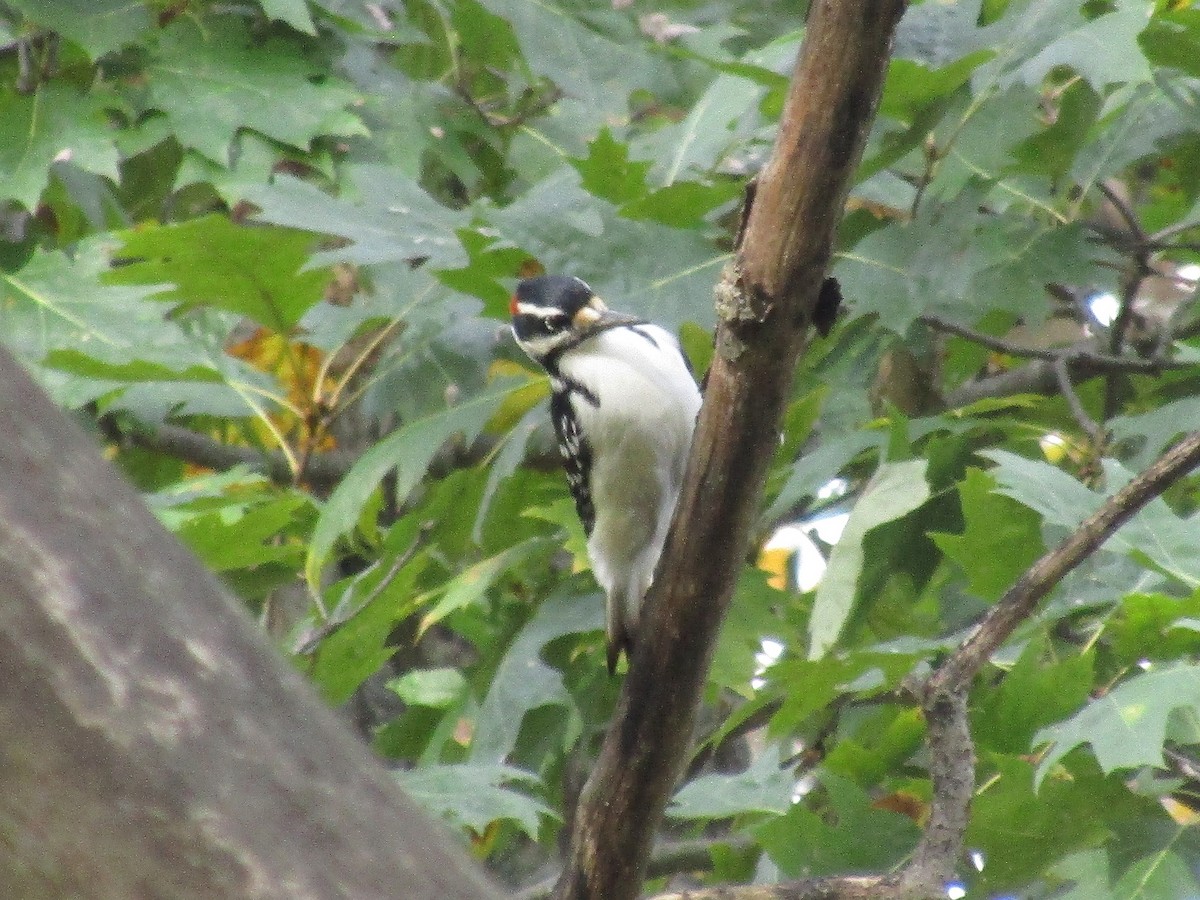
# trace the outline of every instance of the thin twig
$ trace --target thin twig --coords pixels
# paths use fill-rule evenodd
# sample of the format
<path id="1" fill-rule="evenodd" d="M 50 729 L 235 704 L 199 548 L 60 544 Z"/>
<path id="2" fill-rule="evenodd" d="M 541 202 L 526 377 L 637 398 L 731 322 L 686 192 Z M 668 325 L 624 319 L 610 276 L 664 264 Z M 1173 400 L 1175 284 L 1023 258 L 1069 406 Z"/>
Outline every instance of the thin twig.
<path id="1" fill-rule="evenodd" d="M 1143 247 L 1147 244 L 1148 238 L 1135 212 L 1128 202 L 1115 191 L 1105 181 L 1100 181 L 1095 184 L 1097 188 L 1117 211 L 1126 224 L 1137 245 Z"/>
<path id="2" fill-rule="evenodd" d="M 395 559 L 389 569 L 363 600 L 351 609 L 346 610 L 339 616 L 329 618 L 318 627 L 306 630 L 296 641 L 292 653 L 297 656 L 309 656 L 319 647 L 322 642 L 355 618 L 383 593 L 403 568 L 410 562 L 425 543 L 433 528 L 433 522 L 425 522 L 421 526 L 407 549 Z"/>
<path id="3" fill-rule="evenodd" d="M 1032 347 L 983 333 L 971 328 L 932 314 L 921 315 L 919 320 L 931 328 L 963 338 L 1000 353 L 1021 358 L 1044 360 L 1053 363 L 1060 359 L 1068 362 L 1085 364 L 1097 372 L 1123 372 L 1139 374 L 1156 374 L 1165 369 L 1184 368 L 1194 364 L 1170 360 L 1152 359 L 1122 355 L 1116 355 L 1097 352 L 1086 342 L 1061 348 L 1048 348 Z"/>
<path id="4" fill-rule="evenodd" d="M 1156 247 L 1169 248 L 1185 248 L 1184 244 L 1174 243 L 1173 238 L 1180 234 L 1200 228 L 1200 222 L 1193 220 L 1175 223 L 1165 227 L 1148 236 L 1148 242 Z"/>
<path id="5" fill-rule="evenodd" d="M 1088 433 L 1092 440 L 1097 446 L 1104 442 L 1105 430 L 1089 415 L 1073 385 L 1066 357 L 1057 357 L 1053 363 L 1053 367 L 1060 391 L 1067 403 L 1072 415 L 1083 429 Z"/>

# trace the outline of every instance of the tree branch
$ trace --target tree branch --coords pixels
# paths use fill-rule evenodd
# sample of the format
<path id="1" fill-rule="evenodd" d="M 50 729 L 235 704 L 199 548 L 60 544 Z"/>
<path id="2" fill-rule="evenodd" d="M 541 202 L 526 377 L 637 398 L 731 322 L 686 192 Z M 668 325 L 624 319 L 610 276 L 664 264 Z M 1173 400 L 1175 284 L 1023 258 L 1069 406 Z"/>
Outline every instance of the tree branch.
<path id="1" fill-rule="evenodd" d="M 1053 369 L 1060 391 L 1076 421 L 1090 437 L 1097 447 L 1102 446 L 1105 435 L 1105 429 L 1101 426 L 1089 415 L 1073 385 L 1066 358 L 1058 358 L 1053 363 Z"/>
<path id="2" fill-rule="evenodd" d="M 1038 603 L 1078 564 L 1102 545 L 1107 538 L 1148 503 L 1160 495 L 1174 482 L 1200 464 L 1200 432 L 1193 432 L 1179 442 L 1110 498 L 1059 545 L 1038 560 L 991 609 L 977 629 L 930 679 L 926 695 L 934 697 L 966 689 L 975 675 L 991 655 L 1033 611 Z"/>
<path id="3" fill-rule="evenodd" d="M 685 756 L 712 647 L 741 565 L 797 361 L 804 348 L 829 260 L 833 233 L 878 100 L 893 30 L 903 10 L 904 0 L 817 0 L 810 7 L 808 28 L 781 122 L 772 159 L 760 175 L 737 260 L 727 269 L 717 290 L 718 325 L 715 354 L 675 522 L 646 605 L 630 669 L 596 765 L 580 800 L 564 871 L 555 895 L 562 900 L 630 900 L 638 894 L 654 833 Z"/>
<path id="4" fill-rule="evenodd" d="M 933 315 L 922 315 L 918 320 L 936 330 L 955 335 L 1000 353 L 1016 357 L 1048 361 L 1054 363 L 1060 360 L 1085 366 L 1095 373 L 1122 372 L 1140 374 L 1157 374 L 1165 369 L 1184 368 L 1195 364 L 1171 360 L 1099 353 L 1088 341 L 1060 348 L 1046 348 L 1032 347 L 992 336 L 952 321 Z"/>
<path id="5" fill-rule="evenodd" d="M 226 471 L 240 465 L 262 474 L 276 484 L 291 485 L 295 480 L 286 456 L 278 451 L 260 450 L 252 447 L 227 444 L 187 428 L 165 424 L 154 427 L 138 427 L 126 430 L 110 427 L 107 420 L 101 423 L 113 438 L 156 453 L 160 453 L 217 471 Z M 350 470 L 360 455 L 350 450 L 330 450 L 311 454 L 305 460 L 301 479 L 319 495 L 332 490 Z M 452 439 L 434 456 L 429 469 L 431 477 L 444 477 L 453 470 L 480 464 L 495 451 L 497 440 L 483 433 L 468 447 Z M 529 454 L 524 464 L 540 471 L 554 471 L 562 464 L 552 446 L 544 452 Z"/>
<path id="6" fill-rule="evenodd" d="M 1200 464 L 1200 432 L 1194 432 L 1179 442 L 1101 506 L 1064 541 L 1037 561 L 995 605 L 980 625 L 918 690 L 926 721 L 929 770 L 933 785 L 929 823 L 909 863 L 894 875 L 808 879 L 770 886 L 722 887 L 658 895 L 654 900 L 901 900 L 943 897 L 960 858 L 974 789 L 974 753 L 967 712 L 968 693 L 974 677 L 990 657 L 1071 569 L 1098 549 L 1111 534 L 1176 481 Z"/>
<path id="7" fill-rule="evenodd" d="M 294 476 L 285 455 L 278 451 L 266 451 L 247 446 L 230 445 L 184 427 L 165 424 L 154 427 L 140 427 L 115 432 L 117 437 L 145 450 L 166 455 L 218 471 L 226 471 L 240 465 L 261 474 L 277 484 L 286 485 L 294 484 Z M 335 450 L 311 454 L 306 460 L 303 479 L 319 491 L 331 489 L 344 477 L 357 457 L 352 452 Z"/>

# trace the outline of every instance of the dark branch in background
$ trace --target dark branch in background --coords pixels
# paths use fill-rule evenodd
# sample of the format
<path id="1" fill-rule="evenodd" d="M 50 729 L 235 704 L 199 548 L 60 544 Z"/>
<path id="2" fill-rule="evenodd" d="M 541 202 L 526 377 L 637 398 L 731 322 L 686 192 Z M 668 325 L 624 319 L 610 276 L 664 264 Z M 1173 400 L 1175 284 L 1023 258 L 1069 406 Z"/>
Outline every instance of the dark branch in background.
<path id="1" fill-rule="evenodd" d="M 174 425 L 142 426 L 120 430 L 112 420 L 105 418 L 99 423 L 108 438 L 218 471 L 226 471 L 240 465 L 261 474 L 280 485 L 293 485 L 296 480 L 285 453 L 223 443 L 207 435 Z M 309 454 L 300 479 L 319 495 L 330 492 L 351 469 L 360 454 L 346 450 L 332 450 Z M 435 456 L 430 465 L 431 477 L 443 477 L 453 470 L 480 464 L 495 450 L 496 439 L 488 435 L 482 435 L 468 447 L 452 438 Z M 552 447 L 547 446 L 544 452 L 532 452 L 525 461 L 525 466 L 543 471 L 555 471 L 560 464 Z"/>
<path id="2" fill-rule="evenodd" d="M 1115 208 L 1129 230 L 1131 241 L 1128 250 L 1130 257 L 1129 266 L 1122 278 L 1121 293 L 1117 314 L 1109 329 L 1109 354 L 1120 355 L 1124 347 L 1126 336 L 1133 319 L 1134 303 L 1147 276 L 1152 273 L 1151 260 L 1154 251 L 1133 207 L 1118 191 L 1102 181 L 1097 184 L 1098 189 L 1109 203 Z M 1113 372 L 1106 376 L 1103 409 L 1103 419 L 1107 420 L 1116 414 L 1119 404 L 1120 381 Z"/>
<path id="3" fill-rule="evenodd" d="M 945 397 L 947 407 L 962 407 L 983 399 L 1023 393 L 1053 394 L 1061 391 L 1079 422 L 1095 437 L 1103 432 L 1096 430 L 1118 411 L 1122 375 L 1151 374 L 1194 365 L 1166 358 L 1173 342 L 1200 336 L 1200 320 L 1181 322 L 1196 298 L 1178 304 L 1151 341 L 1139 341 L 1136 347 L 1129 347 L 1129 333 L 1134 317 L 1134 304 L 1146 279 L 1155 273 L 1152 263 L 1155 253 L 1173 250 L 1200 251 L 1200 243 L 1180 241 L 1178 236 L 1200 229 L 1200 221 L 1182 222 L 1147 235 L 1134 208 L 1114 182 L 1096 185 L 1112 213 L 1083 223 L 1103 241 L 1127 257 L 1123 272 L 1117 316 L 1108 330 L 1105 351 L 1099 351 L 1095 341 L 1084 340 L 1062 348 L 1031 347 L 980 332 L 970 327 L 929 314 L 919 320 L 933 329 L 966 339 L 999 353 L 1031 360 L 1030 364 L 963 384 Z M 1102 422 L 1078 415 L 1081 409 L 1073 384 L 1098 376 L 1106 378 Z M 1062 286 L 1047 285 L 1053 294 L 1063 292 Z M 1064 297 L 1077 305 L 1081 298 Z M 1064 367 L 1070 378 L 1063 378 Z"/>
<path id="4" fill-rule="evenodd" d="M 149 451 L 163 454 L 218 471 L 226 471 L 240 465 L 261 474 L 278 484 L 291 485 L 296 479 L 286 456 L 282 452 L 261 450 L 251 447 L 226 444 L 211 437 L 180 426 L 164 424 L 152 427 L 138 427 L 126 430 L 116 430 L 112 427 L 105 428 L 109 436 Z M 318 491 L 332 489 L 348 472 L 357 456 L 349 451 L 327 451 L 311 455 L 306 463 L 303 480 Z"/>
<path id="5" fill-rule="evenodd" d="M 955 335 L 1000 353 L 1016 357 L 1048 361 L 1052 363 L 1061 360 L 1070 364 L 1083 366 L 1096 373 L 1111 373 L 1158 374 L 1165 369 L 1184 368 L 1195 364 L 1165 359 L 1140 357 L 1097 352 L 1091 342 L 1083 342 L 1062 348 L 1048 348 L 1032 347 L 986 334 L 952 321 L 933 315 L 922 315 L 919 321 L 936 330 Z"/>
<path id="6" fill-rule="evenodd" d="M 997 374 L 965 383 L 945 396 L 945 403 L 948 408 L 964 407 L 984 399 L 1010 396 L 1027 393 L 1049 395 L 1058 391 L 1059 386 L 1052 360 L 1035 360 L 1029 364 Z M 1073 363 L 1068 360 L 1067 367 L 1073 382 L 1086 380 L 1101 373 L 1086 363 Z"/>
<path id="7" fill-rule="evenodd" d="M 647 878 L 654 878 L 684 873 L 711 871 L 713 865 L 713 850 L 728 850 L 736 854 L 747 852 L 755 847 L 754 841 L 743 835 L 729 835 L 724 837 L 660 842 L 655 848 L 646 868 Z M 548 900 L 552 896 L 558 876 L 553 876 L 516 892 L 508 900 Z"/>
<path id="8" fill-rule="evenodd" d="M 555 895 L 562 900 L 631 900 L 640 890 L 654 834 L 689 747 L 692 724 L 715 639 L 741 568 L 797 361 L 804 349 L 829 262 L 832 239 L 877 104 L 893 30 L 903 10 L 904 0 L 821 0 L 810 5 L 808 27 L 781 120 L 772 158 L 760 175 L 735 262 L 727 268 L 717 289 L 718 326 L 715 352 L 686 477 L 672 529 L 643 616 L 629 672 L 610 727 L 575 816 L 567 862 Z"/>
<path id="9" fill-rule="evenodd" d="M 1000 353 L 1032 360 L 1026 365 L 964 383 L 944 397 L 948 408 L 964 407 L 983 399 L 1010 396 L 1023 393 L 1050 395 L 1062 389 L 1055 364 L 1060 360 L 1065 365 L 1073 384 L 1102 375 L 1129 374 L 1157 374 L 1167 370 L 1189 368 L 1195 364 L 1164 358 L 1173 340 L 1183 340 L 1200 332 L 1200 323 L 1192 323 L 1172 332 L 1165 331 L 1159 337 L 1150 358 L 1125 354 L 1117 356 L 1097 351 L 1093 343 L 1085 341 L 1060 348 L 1036 348 L 988 335 L 963 325 L 932 315 L 924 315 L 919 320 L 931 328 L 966 339 Z"/>

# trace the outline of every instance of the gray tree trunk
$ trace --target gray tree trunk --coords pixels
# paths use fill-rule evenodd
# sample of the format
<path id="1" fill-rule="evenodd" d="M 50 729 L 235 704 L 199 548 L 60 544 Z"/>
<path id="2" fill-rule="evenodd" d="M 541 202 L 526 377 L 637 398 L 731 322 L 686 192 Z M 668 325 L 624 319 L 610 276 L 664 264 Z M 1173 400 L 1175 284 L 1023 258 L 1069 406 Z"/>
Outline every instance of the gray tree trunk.
<path id="1" fill-rule="evenodd" d="M 160 524 L 82 430 L 66 418 L 7 354 L 0 349 L 0 701 L 0 897 L 10 900 L 68 898 L 402 898 L 406 900 L 462 900 L 497 896 L 463 851 L 403 795 L 386 772 L 271 648 L 236 602 Z"/>

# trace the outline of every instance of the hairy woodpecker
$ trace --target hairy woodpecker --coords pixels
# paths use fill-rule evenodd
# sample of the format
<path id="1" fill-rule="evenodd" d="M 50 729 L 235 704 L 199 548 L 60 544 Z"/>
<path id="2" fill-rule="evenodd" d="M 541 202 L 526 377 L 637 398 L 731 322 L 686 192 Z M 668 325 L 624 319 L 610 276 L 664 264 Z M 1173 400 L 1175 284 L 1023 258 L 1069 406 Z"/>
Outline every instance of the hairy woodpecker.
<path id="1" fill-rule="evenodd" d="M 552 389 L 550 410 L 570 489 L 588 538 L 588 551 L 595 577 L 607 595 L 607 665 L 611 674 L 622 651 L 629 655 L 636 635 L 640 605 L 652 580 L 682 484 L 701 396 L 678 342 L 669 332 L 640 318 L 609 310 L 585 282 L 575 277 L 548 275 L 521 281 L 510 303 L 513 333 L 520 347 L 549 373 Z"/>

